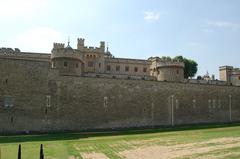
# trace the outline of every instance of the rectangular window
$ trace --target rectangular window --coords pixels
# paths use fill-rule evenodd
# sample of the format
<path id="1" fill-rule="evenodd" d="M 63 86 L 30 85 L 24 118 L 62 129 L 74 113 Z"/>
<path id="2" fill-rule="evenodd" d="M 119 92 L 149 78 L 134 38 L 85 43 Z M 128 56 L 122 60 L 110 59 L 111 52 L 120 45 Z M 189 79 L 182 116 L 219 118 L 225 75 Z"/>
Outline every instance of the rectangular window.
<path id="1" fill-rule="evenodd" d="M 116 71 L 120 71 L 120 66 L 118 64 L 116 67 Z"/>
<path id="2" fill-rule="evenodd" d="M 143 69 L 143 72 L 147 72 L 147 68 L 145 66 Z"/>
<path id="3" fill-rule="evenodd" d="M 64 67 L 67 67 L 68 64 L 65 60 L 64 65 Z"/>
<path id="4" fill-rule="evenodd" d="M 89 61 L 88 63 L 88 67 L 93 67 L 94 64 L 93 61 Z"/>
<path id="5" fill-rule="evenodd" d="M 55 62 L 52 62 L 52 68 L 56 68 L 56 66 Z"/>
<path id="6" fill-rule="evenodd" d="M 99 63 L 99 69 L 101 67 L 101 63 Z"/>
<path id="7" fill-rule="evenodd" d="M 125 72 L 128 72 L 129 70 L 129 66 L 125 66 Z"/>
<path id="8" fill-rule="evenodd" d="M 134 70 L 136 72 L 138 72 L 138 67 L 135 67 Z"/>
<path id="9" fill-rule="evenodd" d="M 46 106 L 49 107 L 51 106 L 51 97 L 52 96 L 48 95 L 46 97 Z"/>
<path id="10" fill-rule="evenodd" d="M 79 66 L 77 62 L 76 64 L 76 68 L 80 67 Z"/>
<path id="11" fill-rule="evenodd" d="M 14 98 L 12 97 L 5 97 L 4 100 L 4 107 L 9 108 L 9 107 L 13 107 L 14 105 Z"/>
<path id="12" fill-rule="evenodd" d="M 107 65 L 107 71 L 111 71 L 111 66 L 109 65 Z"/>
<path id="13" fill-rule="evenodd" d="M 240 76 L 238 78 L 240 81 Z"/>
<path id="14" fill-rule="evenodd" d="M 107 65 L 107 71 L 111 71 L 111 66 L 109 65 Z"/>

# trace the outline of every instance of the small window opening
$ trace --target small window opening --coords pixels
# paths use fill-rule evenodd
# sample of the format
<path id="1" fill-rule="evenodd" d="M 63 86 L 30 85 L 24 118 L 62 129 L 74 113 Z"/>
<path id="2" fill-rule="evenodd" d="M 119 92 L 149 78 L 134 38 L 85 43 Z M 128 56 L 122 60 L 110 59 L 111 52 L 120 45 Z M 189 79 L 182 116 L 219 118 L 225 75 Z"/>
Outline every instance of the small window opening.
<path id="1" fill-rule="evenodd" d="M 120 66 L 118 64 L 116 67 L 116 71 L 120 71 Z"/>
<path id="2" fill-rule="evenodd" d="M 110 71 L 111 70 L 111 66 L 109 65 L 107 65 L 107 71 Z"/>
<path id="3" fill-rule="evenodd" d="M 45 110 L 45 115 L 47 115 L 48 111 L 46 107 Z"/>
<path id="4" fill-rule="evenodd" d="M 136 72 L 138 72 L 138 67 L 135 67 L 134 70 Z"/>
<path id="5" fill-rule="evenodd" d="M 56 66 L 55 62 L 52 62 L 52 68 L 56 68 Z"/>
<path id="6" fill-rule="evenodd" d="M 64 65 L 64 67 L 67 67 L 68 64 L 65 60 Z"/>
<path id="7" fill-rule="evenodd" d="M 12 97 L 5 97 L 4 100 L 4 107 L 9 108 L 14 106 L 14 98 Z"/>
<path id="8" fill-rule="evenodd" d="M 129 70 L 129 66 L 126 66 L 125 69 L 126 72 L 130 71 Z"/>
<path id="9" fill-rule="evenodd" d="M 52 96 L 48 95 L 46 97 L 46 106 L 49 107 L 51 106 L 51 97 Z"/>
<path id="10" fill-rule="evenodd" d="M 143 69 L 143 72 L 147 72 L 147 68 L 145 66 Z"/>

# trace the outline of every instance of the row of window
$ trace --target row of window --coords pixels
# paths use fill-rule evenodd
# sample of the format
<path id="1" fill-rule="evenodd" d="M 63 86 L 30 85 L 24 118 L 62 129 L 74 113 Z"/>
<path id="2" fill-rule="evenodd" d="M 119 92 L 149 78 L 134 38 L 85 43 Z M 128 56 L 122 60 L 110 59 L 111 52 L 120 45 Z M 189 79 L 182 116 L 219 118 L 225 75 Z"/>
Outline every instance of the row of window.
<path id="1" fill-rule="evenodd" d="M 65 61 L 64 63 L 64 67 L 67 67 L 68 66 L 68 62 Z M 78 68 L 79 66 L 78 62 L 77 64 L 76 62 L 75 67 Z"/>
<path id="2" fill-rule="evenodd" d="M 100 58 L 102 56 L 93 55 L 89 54 L 91 55 L 88 54 L 84 57 L 91 58 L 96 58 L 96 57 Z"/>
<path id="3" fill-rule="evenodd" d="M 129 66 L 125 66 L 125 72 L 129 72 L 130 68 Z M 107 65 L 107 71 L 111 71 L 112 69 L 110 65 Z M 116 71 L 120 71 L 120 65 L 117 65 L 115 69 Z M 134 67 L 134 72 L 138 72 L 139 71 L 138 67 Z M 145 72 L 147 72 L 147 68 L 145 66 L 142 71 Z"/>
<path id="4" fill-rule="evenodd" d="M 52 64 L 52 68 L 56 68 L 56 63 L 54 61 Z M 64 61 L 64 65 L 63 63 L 64 67 L 66 67 L 68 66 L 68 62 Z M 75 66 L 77 69 L 79 67 L 79 63 L 76 63 Z"/>
<path id="5" fill-rule="evenodd" d="M 88 67 L 92 67 L 94 66 L 94 62 L 93 61 L 89 61 L 88 63 Z M 125 66 L 125 72 L 129 72 L 130 68 L 129 66 Z M 111 71 L 112 69 L 110 65 L 107 65 L 107 71 Z M 116 71 L 120 71 L 120 65 L 117 65 L 115 69 Z M 139 70 L 139 68 L 138 67 L 134 67 L 134 72 L 138 72 Z M 142 68 L 142 72 L 147 72 L 147 67 L 143 67 L 145 68 Z M 64 61 L 64 67 L 67 67 L 68 66 L 68 62 Z M 56 66 L 55 62 L 52 63 L 52 68 L 55 68 Z M 76 69 L 77 67 L 78 69 L 79 65 L 77 62 L 75 65 Z M 101 63 L 99 63 L 99 68 L 101 67 Z"/>

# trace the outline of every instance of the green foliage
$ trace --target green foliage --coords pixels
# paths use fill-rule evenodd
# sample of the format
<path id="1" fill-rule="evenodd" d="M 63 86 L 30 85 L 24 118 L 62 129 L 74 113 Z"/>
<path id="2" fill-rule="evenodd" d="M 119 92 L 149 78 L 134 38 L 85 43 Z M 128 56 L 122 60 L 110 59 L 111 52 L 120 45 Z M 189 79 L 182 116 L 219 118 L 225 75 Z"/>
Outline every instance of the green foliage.
<path id="1" fill-rule="evenodd" d="M 162 56 L 161 59 L 165 61 L 172 61 L 172 58 L 168 56 Z"/>
<path id="2" fill-rule="evenodd" d="M 198 68 L 198 66 L 197 62 L 193 61 L 195 60 L 185 58 L 181 56 L 177 56 L 172 59 L 175 61 L 179 61 L 184 62 L 185 66 L 184 71 L 184 78 L 194 77 L 197 72 Z"/>

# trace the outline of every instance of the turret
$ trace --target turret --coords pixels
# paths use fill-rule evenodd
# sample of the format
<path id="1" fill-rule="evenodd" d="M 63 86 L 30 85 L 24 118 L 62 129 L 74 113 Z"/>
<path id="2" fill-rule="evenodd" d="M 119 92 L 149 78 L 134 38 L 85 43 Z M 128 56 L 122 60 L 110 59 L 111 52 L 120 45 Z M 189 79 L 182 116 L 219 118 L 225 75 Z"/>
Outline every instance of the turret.
<path id="1" fill-rule="evenodd" d="M 158 81 L 169 81 L 182 82 L 184 79 L 184 68 L 185 66 L 183 62 L 179 62 L 168 60 L 162 60 L 161 58 L 157 57 L 152 57 L 148 59 L 148 60 L 152 62 L 150 69 L 151 69 L 151 76 L 152 76 L 156 77 Z"/>
<path id="2" fill-rule="evenodd" d="M 219 66 L 220 80 L 225 81 L 229 83 L 230 83 L 230 76 L 231 72 L 233 69 L 233 67 L 231 66 L 221 66 L 220 68 Z"/>
<path id="3" fill-rule="evenodd" d="M 65 48 L 63 43 L 54 43 L 53 46 L 51 57 L 52 68 L 60 70 L 59 71 L 60 75 L 66 75 L 81 76 L 83 71 L 83 60 L 82 62 L 83 57 L 82 53 L 78 50 L 72 49 L 72 48 L 69 43 L 71 42 L 68 42 L 67 48 L 66 46 Z"/>
<path id="4" fill-rule="evenodd" d="M 63 49 L 65 47 L 64 43 L 53 43 L 53 49 Z"/>
<path id="5" fill-rule="evenodd" d="M 85 47 L 84 41 L 86 40 L 83 38 L 78 38 L 78 40 L 77 49 L 80 50 L 80 49 Z"/>
<path id="6" fill-rule="evenodd" d="M 100 48 L 104 53 L 105 51 L 105 43 L 106 42 L 102 41 L 100 43 Z"/>

